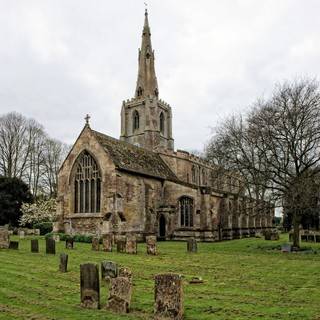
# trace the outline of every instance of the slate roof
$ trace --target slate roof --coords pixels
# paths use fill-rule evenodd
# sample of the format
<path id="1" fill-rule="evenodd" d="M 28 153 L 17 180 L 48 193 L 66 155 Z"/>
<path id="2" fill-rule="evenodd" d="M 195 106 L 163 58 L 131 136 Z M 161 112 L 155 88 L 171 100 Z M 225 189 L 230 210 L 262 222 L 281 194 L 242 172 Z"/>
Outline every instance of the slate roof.
<path id="1" fill-rule="evenodd" d="M 141 147 L 138 147 L 128 143 L 108 136 L 99 132 L 92 130 L 100 144 L 110 156 L 114 162 L 117 168 L 124 170 L 158 178 L 174 181 L 178 181 L 178 179 L 161 157 L 156 153 Z"/>

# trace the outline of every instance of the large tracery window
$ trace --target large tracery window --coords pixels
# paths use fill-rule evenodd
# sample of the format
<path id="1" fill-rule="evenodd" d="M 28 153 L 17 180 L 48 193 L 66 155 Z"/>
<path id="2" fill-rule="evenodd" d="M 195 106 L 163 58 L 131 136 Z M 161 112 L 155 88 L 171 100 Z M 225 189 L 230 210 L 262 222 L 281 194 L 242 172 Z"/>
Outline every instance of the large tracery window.
<path id="1" fill-rule="evenodd" d="M 181 226 L 186 227 L 193 227 L 193 201 L 191 198 L 187 197 L 183 196 L 185 197 L 181 197 L 179 201 L 180 213 L 180 222 Z"/>
<path id="2" fill-rule="evenodd" d="M 92 156 L 86 151 L 83 151 L 80 155 L 77 160 L 75 165 L 74 188 L 74 209 L 75 213 L 91 213 L 100 212 L 101 196 L 101 176 L 100 171 L 96 162 Z"/>

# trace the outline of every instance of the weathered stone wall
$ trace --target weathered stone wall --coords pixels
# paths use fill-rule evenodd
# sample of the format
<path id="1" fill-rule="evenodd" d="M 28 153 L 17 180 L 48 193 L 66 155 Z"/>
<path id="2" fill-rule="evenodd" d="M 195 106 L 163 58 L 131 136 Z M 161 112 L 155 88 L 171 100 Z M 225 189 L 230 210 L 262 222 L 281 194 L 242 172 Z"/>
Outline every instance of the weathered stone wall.
<path id="1" fill-rule="evenodd" d="M 81 233 L 101 233 L 101 229 L 103 228 L 103 222 L 104 216 L 108 213 L 109 199 L 108 194 L 115 192 L 116 176 L 115 165 L 107 155 L 105 151 L 97 141 L 89 127 L 86 126 L 81 133 L 63 164 L 59 172 L 58 179 L 57 212 L 58 216 L 58 220 L 55 224 L 54 231 L 64 231 L 71 232 L 74 230 Z M 101 198 L 101 213 L 91 214 L 74 214 L 74 191 L 72 178 L 74 173 L 74 163 L 83 150 L 87 150 L 96 160 L 101 172 L 103 196 Z"/>
<path id="2" fill-rule="evenodd" d="M 198 186 L 193 183 L 166 181 L 118 169 L 96 138 L 90 128 L 86 126 L 80 135 L 64 163 L 59 173 L 58 194 L 58 219 L 54 231 L 63 231 L 70 233 L 95 234 L 99 236 L 103 234 L 124 234 L 131 233 L 135 234 L 140 242 L 146 235 L 159 235 L 159 219 L 163 215 L 166 225 L 166 239 L 185 239 L 189 237 L 194 237 L 199 240 L 210 241 L 225 239 L 231 239 L 254 234 L 256 228 L 271 228 L 274 211 L 264 203 L 260 204 L 261 208 L 253 201 L 248 200 L 236 194 L 223 192 L 219 193 L 213 188 L 206 186 Z M 86 149 L 95 159 L 100 169 L 102 182 L 101 211 L 97 213 L 74 213 L 73 175 L 74 165 L 77 158 Z M 187 153 L 179 151 L 172 156 L 163 156 L 170 167 L 178 176 L 188 180 L 187 176 L 195 160 Z M 180 216 L 179 199 L 185 195 L 193 200 L 193 227 L 180 227 Z M 198 160 L 197 165 L 202 165 Z"/>

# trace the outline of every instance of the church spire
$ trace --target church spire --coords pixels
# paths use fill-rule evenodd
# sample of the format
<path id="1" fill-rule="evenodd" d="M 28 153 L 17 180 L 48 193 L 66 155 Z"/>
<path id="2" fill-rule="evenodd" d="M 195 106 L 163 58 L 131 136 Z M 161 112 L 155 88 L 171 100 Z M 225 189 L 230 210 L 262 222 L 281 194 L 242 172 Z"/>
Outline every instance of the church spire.
<path id="1" fill-rule="evenodd" d="M 142 36 L 142 42 L 140 50 L 139 48 L 138 69 L 138 75 L 135 96 L 137 98 L 150 96 L 154 96 L 158 97 L 158 87 L 154 64 L 154 51 L 152 50 L 150 29 L 148 19 L 148 13 L 146 8 L 145 11 L 145 17 Z"/>

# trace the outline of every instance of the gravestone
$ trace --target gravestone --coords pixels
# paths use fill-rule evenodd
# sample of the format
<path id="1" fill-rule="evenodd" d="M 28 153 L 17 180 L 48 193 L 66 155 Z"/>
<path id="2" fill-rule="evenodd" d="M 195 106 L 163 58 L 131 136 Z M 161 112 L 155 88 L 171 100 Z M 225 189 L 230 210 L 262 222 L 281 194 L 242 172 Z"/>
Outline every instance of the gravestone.
<path id="1" fill-rule="evenodd" d="M 39 244 L 38 239 L 32 239 L 31 242 L 31 252 L 34 253 L 38 253 L 39 251 Z"/>
<path id="2" fill-rule="evenodd" d="M 112 252 L 112 242 L 113 244 L 112 234 L 104 234 L 102 237 L 102 239 L 103 251 L 110 252 Z"/>
<path id="3" fill-rule="evenodd" d="M 39 236 L 40 236 L 40 229 L 34 229 L 34 235 Z"/>
<path id="4" fill-rule="evenodd" d="M 60 242 L 60 235 L 58 234 L 53 234 L 52 237 L 53 238 L 55 242 Z"/>
<path id="5" fill-rule="evenodd" d="M 117 252 L 123 253 L 126 252 L 126 240 L 120 239 L 118 239 L 117 242 Z"/>
<path id="6" fill-rule="evenodd" d="M 187 240 L 187 251 L 189 252 L 196 253 L 197 251 L 197 241 L 193 238 L 191 238 Z"/>
<path id="7" fill-rule="evenodd" d="M 80 264 L 80 280 L 81 302 L 81 306 L 85 308 L 96 309 L 100 309 L 100 293 L 99 274 L 98 265 L 90 263 Z"/>
<path id="8" fill-rule="evenodd" d="M 157 255 L 157 241 L 156 236 L 148 236 L 146 237 L 147 253 L 149 255 Z"/>
<path id="9" fill-rule="evenodd" d="M 154 320 L 160 320 L 172 319 L 179 320 L 183 319 L 183 299 L 182 280 L 180 275 L 176 274 L 160 274 L 155 276 L 155 293 Z"/>
<path id="10" fill-rule="evenodd" d="M 109 282 L 111 278 L 116 278 L 118 275 L 118 269 L 117 264 L 111 261 L 102 261 L 101 264 L 101 276 L 102 280 L 107 280 L 105 281 Z"/>
<path id="11" fill-rule="evenodd" d="M 284 253 L 290 253 L 292 250 L 292 245 L 290 244 L 283 244 L 281 247 L 281 251 Z"/>
<path id="12" fill-rule="evenodd" d="M 60 256 L 60 258 L 59 271 L 64 273 L 67 272 L 68 256 L 67 254 L 63 253 L 61 253 Z"/>
<path id="13" fill-rule="evenodd" d="M 67 238 L 66 241 L 66 249 L 73 249 L 74 247 L 74 238 Z"/>
<path id="14" fill-rule="evenodd" d="M 18 250 L 19 248 L 19 242 L 17 241 L 10 241 L 9 244 L 9 249 L 11 249 Z"/>
<path id="15" fill-rule="evenodd" d="M 5 249 L 9 248 L 9 240 L 10 238 L 9 233 L 7 228 L 1 227 L 0 228 L 0 249 Z"/>
<path id="16" fill-rule="evenodd" d="M 25 237 L 25 231 L 21 230 L 19 232 L 19 237 L 20 239 L 24 239 Z"/>
<path id="17" fill-rule="evenodd" d="M 132 282 L 132 273 L 131 269 L 130 269 L 126 267 L 120 267 L 118 271 L 118 277 L 122 277 L 127 278 Z"/>
<path id="18" fill-rule="evenodd" d="M 51 238 L 46 238 L 46 254 L 54 254 L 56 253 L 55 246 L 55 240 Z"/>
<path id="19" fill-rule="evenodd" d="M 111 281 L 111 286 L 108 299 L 107 308 L 108 309 L 116 313 L 128 313 L 130 308 L 131 299 L 132 291 L 132 283 L 128 278 L 124 277 L 118 277 L 116 278 L 112 278 Z"/>
<path id="20" fill-rule="evenodd" d="M 126 240 L 126 253 L 131 254 L 137 254 L 137 244 L 136 237 L 133 235 L 127 235 Z"/>
<path id="21" fill-rule="evenodd" d="M 278 241 L 279 239 L 279 233 L 276 231 L 272 231 L 274 232 L 271 232 L 270 240 L 274 241 Z"/>
<path id="22" fill-rule="evenodd" d="M 100 247 L 100 239 L 97 237 L 93 237 L 92 240 L 92 250 L 97 251 L 99 251 Z"/>
<path id="23" fill-rule="evenodd" d="M 265 240 L 271 240 L 271 230 L 265 230 L 264 233 Z"/>

